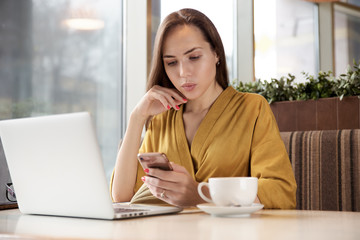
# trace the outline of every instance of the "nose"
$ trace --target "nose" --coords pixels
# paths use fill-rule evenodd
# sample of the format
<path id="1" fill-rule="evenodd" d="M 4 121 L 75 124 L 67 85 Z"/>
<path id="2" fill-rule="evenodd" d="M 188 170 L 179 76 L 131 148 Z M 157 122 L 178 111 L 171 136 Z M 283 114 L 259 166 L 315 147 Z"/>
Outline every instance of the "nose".
<path id="1" fill-rule="evenodd" d="M 183 62 L 180 62 L 179 67 L 179 73 L 180 77 L 184 78 L 188 76 L 189 74 L 189 70 L 187 64 Z"/>

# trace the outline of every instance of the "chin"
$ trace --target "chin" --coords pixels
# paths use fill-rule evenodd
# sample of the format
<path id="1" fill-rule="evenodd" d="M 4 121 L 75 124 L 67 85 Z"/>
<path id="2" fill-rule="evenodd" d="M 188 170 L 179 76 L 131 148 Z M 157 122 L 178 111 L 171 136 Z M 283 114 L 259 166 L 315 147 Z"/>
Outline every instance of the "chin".
<path id="1" fill-rule="evenodd" d="M 199 93 L 196 91 L 186 92 L 188 91 L 183 91 L 182 93 L 185 97 L 187 100 L 194 100 L 198 98 L 199 97 Z"/>

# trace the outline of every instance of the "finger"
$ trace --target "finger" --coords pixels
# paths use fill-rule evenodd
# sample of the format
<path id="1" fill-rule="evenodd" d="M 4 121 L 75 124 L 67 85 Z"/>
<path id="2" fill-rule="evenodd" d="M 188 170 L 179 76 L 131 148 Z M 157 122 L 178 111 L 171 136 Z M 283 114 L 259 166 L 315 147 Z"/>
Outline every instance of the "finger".
<path id="1" fill-rule="evenodd" d="M 166 187 L 162 186 L 154 185 L 151 184 L 152 180 L 154 180 L 155 183 L 157 179 L 151 179 L 151 177 L 145 177 L 147 178 L 145 182 L 147 186 L 153 195 L 159 198 L 164 198 L 164 196 L 162 196 L 162 193 L 167 193 L 167 196 L 168 198 L 173 195 L 173 192 L 170 187 Z"/>
<path id="2" fill-rule="evenodd" d="M 150 176 L 146 176 L 144 182 L 148 187 L 157 188 L 158 188 L 169 191 L 173 191 L 174 188 L 175 190 L 178 183 L 176 182 L 168 181 L 164 180 L 154 177 Z"/>
<path id="3" fill-rule="evenodd" d="M 160 101 L 165 108 L 165 109 L 169 110 L 172 107 L 177 110 L 179 109 L 176 102 L 175 101 L 171 96 L 171 95 L 162 89 L 153 89 L 150 93 L 153 99 L 156 100 Z"/>
<path id="4" fill-rule="evenodd" d="M 163 86 L 164 91 L 167 91 L 169 94 L 170 95 L 175 99 L 181 102 L 186 102 L 187 100 L 185 96 L 179 91 L 175 88 L 164 88 Z"/>
<path id="5" fill-rule="evenodd" d="M 170 204 L 174 205 L 173 202 L 174 196 L 174 192 L 171 190 L 164 189 L 158 188 L 155 189 L 156 193 L 155 193 L 158 198 L 164 201 L 165 201 Z"/>
<path id="6" fill-rule="evenodd" d="M 174 182 L 176 180 L 173 180 L 179 178 L 175 175 L 179 174 L 172 171 L 170 171 L 162 170 L 158 168 L 148 168 L 148 172 L 147 173 L 148 177 L 152 177 L 154 180 L 154 181 L 158 180 L 162 180 L 170 182 Z"/>
<path id="7" fill-rule="evenodd" d="M 175 109 L 175 110 L 179 110 L 181 108 L 178 105 L 180 104 L 179 101 L 175 100 L 175 98 L 174 98 L 169 94 L 165 92 L 161 93 L 165 95 L 164 96 L 167 100 L 169 104 L 169 106 Z"/>
<path id="8" fill-rule="evenodd" d="M 195 195 L 191 192 L 189 197 L 189 192 L 187 192 L 181 191 L 181 187 L 171 182 L 172 186 L 173 187 L 169 187 L 157 186 L 152 185 L 148 182 L 146 184 L 152 194 L 156 197 L 172 205 L 181 206 L 192 206 L 191 200 L 189 203 L 189 200 Z M 149 176 L 148 178 L 147 176 L 148 180 L 150 180 Z"/>
<path id="9" fill-rule="evenodd" d="M 173 162 L 170 162 L 170 163 L 172 167 L 174 172 L 184 173 L 188 175 L 190 175 L 185 167 L 184 167 Z"/>
<path id="10" fill-rule="evenodd" d="M 149 170 L 148 174 L 150 175 L 148 179 L 148 176 L 146 182 L 147 183 L 153 186 L 159 187 L 170 190 L 176 189 L 176 191 L 180 190 L 176 188 L 180 186 L 186 185 L 187 183 L 192 181 L 193 179 L 188 172 L 184 169 L 182 170 L 183 172 L 170 171 L 166 171 L 158 169 L 153 168 L 149 168 Z"/>
<path id="11" fill-rule="evenodd" d="M 173 101 L 170 96 L 170 99 L 167 95 L 160 91 L 153 90 L 153 91 L 149 93 L 152 101 L 158 101 L 162 104 L 166 111 L 170 109 L 172 105 L 171 101 Z M 175 106 L 175 103 L 174 104 Z"/>
<path id="12" fill-rule="evenodd" d="M 183 96 L 182 95 L 177 89 L 167 88 L 162 88 L 162 90 L 168 94 L 174 102 L 176 104 L 171 106 L 176 109 L 177 109 L 176 106 L 183 104 L 187 102 L 187 99 Z"/>
<path id="13" fill-rule="evenodd" d="M 148 188 L 152 194 L 156 197 L 161 199 L 161 197 L 164 197 L 164 194 L 161 193 L 163 193 L 167 190 L 164 190 L 160 188 L 154 186 L 148 185 L 147 186 Z"/>
<path id="14" fill-rule="evenodd" d="M 179 101 L 179 96 L 174 96 L 177 95 L 174 91 L 167 90 L 165 91 L 160 93 L 160 94 L 164 94 L 164 96 L 167 100 L 169 102 L 170 106 L 176 110 L 178 110 L 181 108 L 178 106 L 184 103 L 188 101 L 185 99 L 180 98 L 180 100 Z"/>

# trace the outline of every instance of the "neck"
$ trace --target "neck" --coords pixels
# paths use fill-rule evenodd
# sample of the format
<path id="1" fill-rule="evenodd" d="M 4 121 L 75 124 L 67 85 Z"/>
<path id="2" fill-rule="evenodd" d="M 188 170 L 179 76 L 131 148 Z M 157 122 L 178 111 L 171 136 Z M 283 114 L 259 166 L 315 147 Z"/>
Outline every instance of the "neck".
<path id="1" fill-rule="evenodd" d="M 216 82 L 215 81 L 215 86 L 214 86 L 205 93 L 200 98 L 193 100 L 192 100 L 187 103 L 186 102 L 186 107 L 184 110 L 185 112 L 200 113 L 205 112 L 203 111 L 208 111 L 209 109 L 218 97 L 222 92 L 223 90 L 221 86 Z"/>

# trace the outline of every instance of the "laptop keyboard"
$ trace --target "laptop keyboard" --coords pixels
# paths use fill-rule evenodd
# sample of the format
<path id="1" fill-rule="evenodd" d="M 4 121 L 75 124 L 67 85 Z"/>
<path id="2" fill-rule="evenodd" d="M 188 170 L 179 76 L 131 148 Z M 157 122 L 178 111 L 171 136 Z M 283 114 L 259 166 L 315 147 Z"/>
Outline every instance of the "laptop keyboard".
<path id="1" fill-rule="evenodd" d="M 114 208 L 116 214 L 117 213 L 125 213 L 136 212 L 140 212 L 149 211 L 146 209 L 139 209 L 123 208 Z"/>

